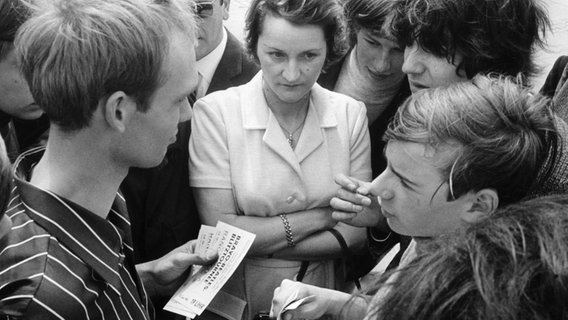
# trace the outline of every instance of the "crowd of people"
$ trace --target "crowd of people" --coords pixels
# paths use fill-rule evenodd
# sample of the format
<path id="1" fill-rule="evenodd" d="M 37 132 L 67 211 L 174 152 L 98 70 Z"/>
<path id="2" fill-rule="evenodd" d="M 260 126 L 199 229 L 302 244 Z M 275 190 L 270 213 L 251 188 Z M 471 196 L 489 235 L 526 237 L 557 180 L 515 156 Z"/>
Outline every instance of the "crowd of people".
<path id="1" fill-rule="evenodd" d="M 560 56 L 539 93 L 529 83 L 539 66 L 532 53 L 544 45 L 550 22 L 540 0 L 252 0 L 245 18 L 244 44 L 222 25 L 229 16 L 230 0 L 0 0 L 0 319 L 181 319 L 162 308 L 195 266 L 213 264 L 217 258 L 194 253 L 199 227 L 224 222 L 257 235 L 246 257 L 199 319 L 266 319 L 281 314 L 282 319 L 567 319 L 568 311 L 568 59 Z M 307 299 L 295 309 L 280 313 L 291 296 Z"/>

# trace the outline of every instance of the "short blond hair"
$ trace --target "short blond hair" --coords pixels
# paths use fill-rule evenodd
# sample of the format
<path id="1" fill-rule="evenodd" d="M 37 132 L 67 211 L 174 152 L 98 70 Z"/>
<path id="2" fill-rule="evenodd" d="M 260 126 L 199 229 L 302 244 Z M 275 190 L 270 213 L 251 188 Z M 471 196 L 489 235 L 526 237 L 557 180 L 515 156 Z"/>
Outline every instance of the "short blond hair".
<path id="1" fill-rule="evenodd" d="M 138 0 L 49 0 L 36 3 L 30 6 L 34 14 L 18 31 L 15 43 L 22 70 L 35 100 L 44 110 L 50 120 L 64 131 L 78 130 L 88 125 L 92 116 L 100 101 L 114 92 L 121 91 L 136 98 L 140 111 L 147 111 L 147 103 L 153 92 L 163 84 L 166 75 L 162 74 L 162 64 L 166 56 L 172 32 L 183 32 L 195 42 L 196 29 L 191 1 L 173 0 L 156 0 L 152 1 Z"/>

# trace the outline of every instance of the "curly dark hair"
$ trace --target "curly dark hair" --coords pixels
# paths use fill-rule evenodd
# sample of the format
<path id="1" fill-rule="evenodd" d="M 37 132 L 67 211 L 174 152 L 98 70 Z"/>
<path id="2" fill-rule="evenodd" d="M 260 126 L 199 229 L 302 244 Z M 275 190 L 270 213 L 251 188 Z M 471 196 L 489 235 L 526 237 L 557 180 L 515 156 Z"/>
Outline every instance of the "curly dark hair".
<path id="1" fill-rule="evenodd" d="M 281 17 L 292 23 L 299 25 L 317 25 L 323 27 L 327 48 L 327 53 L 324 68 L 325 69 L 341 58 L 347 50 L 347 43 L 345 33 L 345 21 L 341 6 L 337 0 L 253 0 L 248 10 L 245 21 L 245 29 L 246 33 L 245 40 L 248 53 L 258 62 L 258 57 L 256 52 L 258 43 L 258 39 L 262 31 L 262 26 L 264 19 L 267 14 L 271 14 L 277 17 Z"/>
<path id="2" fill-rule="evenodd" d="M 550 29 L 550 24 L 546 11 L 537 0 L 397 0 L 404 4 L 398 11 L 393 33 L 407 45 L 415 42 L 425 50 L 439 57 L 444 57 L 452 64 L 456 53 L 460 53 L 464 60 L 457 65 L 456 74 L 464 72 L 469 79 L 479 73 L 494 73 L 516 76 L 520 73 L 525 80 L 536 73 L 538 69 L 533 60 L 533 53 L 536 46 L 543 47 L 546 31 Z"/>

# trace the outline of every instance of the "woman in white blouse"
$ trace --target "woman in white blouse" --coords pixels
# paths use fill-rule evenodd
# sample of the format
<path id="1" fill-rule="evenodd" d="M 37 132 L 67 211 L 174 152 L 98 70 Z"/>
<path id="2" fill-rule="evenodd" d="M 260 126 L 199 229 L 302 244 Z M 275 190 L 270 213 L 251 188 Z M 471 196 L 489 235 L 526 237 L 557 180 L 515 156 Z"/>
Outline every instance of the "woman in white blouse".
<path id="1" fill-rule="evenodd" d="M 269 310 L 273 291 L 284 279 L 300 278 L 304 282 L 323 287 L 340 289 L 343 283 L 340 259 L 345 254 L 337 238 L 342 238 L 352 253 L 362 249 L 365 243 L 365 230 L 334 221 L 331 216 L 330 200 L 338 190 L 333 176 L 340 173 L 368 181 L 371 177 L 369 137 L 365 107 L 362 103 L 344 95 L 325 90 L 315 83 L 322 69 L 336 60 L 345 52 L 343 19 L 341 6 L 334 0 L 253 0 L 247 16 L 247 48 L 261 66 L 261 71 L 247 84 L 211 94 L 197 101 L 194 107 L 190 145 L 190 184 L 193 189 L 202 222 L 211 226 L 223 221 L 256 234 L 256 239 L 245 260 L 222 291 L 223 305 L 231 305 L 231 311 L 210 309 L 215 312 L 236 314 L 250 320 L 258 311 Z"/>

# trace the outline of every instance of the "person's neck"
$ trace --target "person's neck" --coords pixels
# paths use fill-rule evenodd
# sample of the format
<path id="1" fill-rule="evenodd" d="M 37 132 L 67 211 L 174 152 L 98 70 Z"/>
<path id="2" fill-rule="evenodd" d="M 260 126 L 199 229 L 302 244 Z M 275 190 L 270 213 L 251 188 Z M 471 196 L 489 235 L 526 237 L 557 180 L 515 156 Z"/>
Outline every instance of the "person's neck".
<path id="1" fill-rule="evenodd" d="M 128 172 L 128 167 L 118 166 L 105 151 L 96 147 L 99 143 L 95 140 L 96 135 L 88 132 L 80 132 L 69 135 L 51 129 L 45 153 L 40 161 L 34 169 L 30 183 L 42 189 L 47 190 L 78 204 L 105 219 L 111 208 L 120 184 Z"/>
<path id="2" fill-rule="evenodd" d="M 303 122 L 306 117 L 308 109 L 310 97 L 310 93 L 307 94 L 298 101 L 292 103 L 288 103 L 281 100 L 270 90 L 269 91 L 264 84 L 263 86 L 264 95 L 268 106 L 277 119 L 281 126 L 288 129 L 292 129 L 297 127 L 299 123 Z"/>

